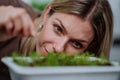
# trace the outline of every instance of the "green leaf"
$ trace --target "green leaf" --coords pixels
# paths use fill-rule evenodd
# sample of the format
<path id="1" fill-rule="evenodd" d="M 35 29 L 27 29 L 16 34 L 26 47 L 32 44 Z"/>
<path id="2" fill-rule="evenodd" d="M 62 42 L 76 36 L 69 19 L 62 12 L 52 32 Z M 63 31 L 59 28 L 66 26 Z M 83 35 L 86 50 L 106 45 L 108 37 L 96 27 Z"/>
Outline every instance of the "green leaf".
<path id="1" fill-rule="evenodd" d="M 22 66 L 96 66 L 101 65 L 99 66 L 104 65 L 111 65 L 109 61 L 105 58 L 103 54 L 99 58 L 94 56 L 94 55 L 88 52 L 83 52 L 82 54 L 78 54 L 68 55 L 68 54 L 64 52 L 58 53 L 52 52 L 48 53 L 48 55 L 39 54 L 35 52 L 32 52 L 28 54 L 30 55 L 26 57 L 26 56 L 21 55 L 21 56 L 16 53 L 13 53 L 13 58 L 15 63 Z M 28 57 L 32 60 L 30 61 L 24 58 L 27 58 Z M 17 57 L 22 57 L 20 58 Z"/>

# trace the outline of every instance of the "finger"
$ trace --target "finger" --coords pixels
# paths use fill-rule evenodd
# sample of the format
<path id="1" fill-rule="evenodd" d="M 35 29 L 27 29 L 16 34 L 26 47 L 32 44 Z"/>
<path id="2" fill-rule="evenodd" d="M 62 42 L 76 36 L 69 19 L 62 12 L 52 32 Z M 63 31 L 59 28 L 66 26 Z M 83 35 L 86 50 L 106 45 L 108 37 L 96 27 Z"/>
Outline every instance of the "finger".
<path id="1" fill-rule="evenodd" d="M 29 15 L 26 15 L 27 19 L 28 17 L 29 25 L 29 35 L 31 36 L 35 36 L 36 32 L 35 31 L 35 27 L 32 20 Z"/>
<path id="2" fill-rule="evenodd" d="M 22 16 L 23 25 L 24 29 L 23 31 L 25 35 L 29 36 L 33 36 L 34 34 L 34 28 L 33 30 L 34 26 L 30 17 L 28 14 L 24 14 L 24 16 Z"/>
<path id="3" fill-rule="evenodd" d="M 36 31 L 34 27 L 30 27 L 30 34 L 31 36 L 35 36 L 36 35 Z M 32 24 L 31 23 L 31 25 L 32 25 Z"/>
<path id="4" fill-rule="evenodd" d="M 36 31 L 35 26 L 31 20 L 30 18 L 29 21 L 30 19 L 29 23 L 30 22 L 29 26 L 30 24 L 30 34 L 31 36 L 35 36 L 36 35 Z"/>
<path id="5" fill-rule="evenodd" d="M 13 26 L 14 26 L 12 21 L 8 21 L 5 25 L 6 26 L 5 29 L 6 27 L 6 32 L 10 34 L 12 34 L 12 32 Z"/>
<path id="6" fill-rule="evenodd" d="M 29 36 L 29 23 L 30 23 L 25 14 L 24 15 L 23 14 L 21 18 L 22 24 L 23 33 L 25 36 Z"/>
<path id="7" fill-rule="evenodd" d="M 19 16 L 13 19 L 14 24 L 14 28 L 12 33 L 15 35 L 16 35 L 20 34 L 22 27 L 22 23 L 20 17 Z"/>
<path id="8" fill-rule="evenodd" d="M 27 18 L 24 15 L 27 12 L 24 9 L 20 8 L 15 9 L 14 13 L 11 15 L 12 20 L 14 24 L 13 33 L 14 35 L 18 35 L 19 36 L 19 33 L 21 35 L 22 34 L 22 36 L 27 36 L 27 32 L 24 31 L 24 29 L 27 29 L 27 26 L 29 26 L 26 24 L 26 21 L 24 25 L 24 20 L 23 19 Z M 25 35 L 24 33 L 26 33 Z M 24 16 L 24 17 L 23 16 Z M 22 18 L 23 17 L 23 18 Z"/>

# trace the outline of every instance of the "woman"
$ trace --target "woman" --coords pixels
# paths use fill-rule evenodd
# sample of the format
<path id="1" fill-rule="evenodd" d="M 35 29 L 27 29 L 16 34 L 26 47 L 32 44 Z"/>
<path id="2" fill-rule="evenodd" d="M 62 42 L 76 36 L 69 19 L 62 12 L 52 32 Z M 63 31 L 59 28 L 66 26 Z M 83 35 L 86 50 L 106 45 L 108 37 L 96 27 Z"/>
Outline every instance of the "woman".
<path id="1" fill-rule="evenodd" d="M 35 50 L 39 53 L 43 53 L 46 54 L 51 51 L 60 52 L 64 51 L 70 54 L 73 53 L 80 53 L 86 51 L 88 51 L 95 54 L 97 56 L 99 56 L 102 52 L 107 56 L 105 57 L 109 57 L 109 53 L 111 45 L 112 39 L 113 24 L 112 17 L 112 12 L 109 4 L 107 0 L 65 0 L 63 1 L 59 0 L 55 0 L 47 6 L 41 18 L 40 24 L 37 29 L 38 31 L 38 33 L 35 38 L 28 39 L 28 38 L 22 41 L 21 48 L 22 53 L 28 53 L 31 51 Z"/>
<path id="2" fill-rule="evenodd" d="M 4 24 L 1 24 L 5 26 L 0 28 L 2 29 L 2 28 L 6 29 L 2 33 L 1 35 L 6 37 L 3 39 L 4 38 L 0 38 L 1 41 L 5 41 L 9 40 L 9 42 L 12 41 L 14 45 L 16 45 L 17 49 L 14 49 L 10 52 L 17 51 L 26 55 L 30 52 L 32 51 L 36 51 L 38 53 L 42 53 L 46 55 L 47 54 L 52 51 L 57 52 L 57 53 L 65 51 L 66 52 L 69 54 L 79 53 L 79 54 L 85 51 L 88 51 L 95 54 L 97 56 L 99 56 L 102 52 L 107 56 L 105 57 L 109 57 L 109 53 L 112 41 L 113 21 L 112 17 L 112 13 L 108 0 L 53 0 L 45 9 L 42 14 L 37 24 L 36 22 L 36 29 L 33 24 L 31 24 L 33 22 L 28 21 L 23 22 L 25 27 L 21 26 L 18 27 L 16 23 L 15 25 L 13 20 L 12 23 L 11 21 L 12 25 L 10 29 Z M 18 39 L 16 44 L 13 39 Z M 7 33 L 11 34 L 9 35 L 9 37 Z M 3 55 L 6 56 L 8 56 L 8 52 L 7 55 Z M 28 24 L 28 22 L 30 22 L 30 24 Z M 20 37 L 18 36 L 22 36 L 22 38 Z M 31 36 L 33 37 L 28 37 Z M 36 34 L 35 32 L 36 30 Z"/>
<path id="3" fill-rule="evenodd" d="M 28 24 L 31 26 L 26 28 L 25 29 L 25 25 L 21 29 L 21 26 L 17 27 L 20 29 L 15 28 L 12 25 L 13 31 L 9 30 L 9 28 L 5 28 L 8 33 L 14 34 L 10 37 L 6 35 L 7 38 L 5 39 L 10 39 L 11 37 L 20 35 L 23 36 L 33 36 L 35 37 L 27 38 L 22 38 L 22 39 L 19 50 L 18 51 L 22 53 L 26 54 L 32 51 L 36 51 L 39 53 L 47 54 L 47 53 L 52 51 L 59 52 L 65 51 L 66 52 L 70 54 L 73 53 L 80 53 L 86 51 L 92 52 L 93 53 L 97 56 L 99 56 L 101 52 L 105 53 L 106 57 L 109 57 L 109 52 L 112 40 L 112 32 L 113 28 L 112 13 L 110 6 L 107 0 L 65 0 L 63 1 L 59 0 L 55 0 L 48 5 L 43 13 L 39 22 L 39 24 L 36 29 L 37 31 L 37 35 L 34 35 L 35 33 L 34 29 L 32 24 Z"/>

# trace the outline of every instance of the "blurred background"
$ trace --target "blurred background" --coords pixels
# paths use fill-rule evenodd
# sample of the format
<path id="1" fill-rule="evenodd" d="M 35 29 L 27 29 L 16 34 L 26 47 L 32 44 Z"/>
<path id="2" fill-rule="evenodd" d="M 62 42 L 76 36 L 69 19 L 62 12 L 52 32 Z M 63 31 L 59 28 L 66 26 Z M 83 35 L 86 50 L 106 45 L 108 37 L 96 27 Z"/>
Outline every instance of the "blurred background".
<path id="1" fill-rule="evenodd" d="M 114 20 L 114 28 L 113 32 L 114 30 L 113 35 L 113 43 L 110 53 L 110 60 L 113 61 L 119 61 L 120 63 L 120 14 L 119 16 L 120 12 L 120 9 L 119 11 L 120 7 L 120 0 L 107 0 L 109 1 L 113 12 Z M 23 0 L 23 1 L 34 8 L 39 10 L 42 11 L 47 4 L 51 1 L 53 0 Z"/>

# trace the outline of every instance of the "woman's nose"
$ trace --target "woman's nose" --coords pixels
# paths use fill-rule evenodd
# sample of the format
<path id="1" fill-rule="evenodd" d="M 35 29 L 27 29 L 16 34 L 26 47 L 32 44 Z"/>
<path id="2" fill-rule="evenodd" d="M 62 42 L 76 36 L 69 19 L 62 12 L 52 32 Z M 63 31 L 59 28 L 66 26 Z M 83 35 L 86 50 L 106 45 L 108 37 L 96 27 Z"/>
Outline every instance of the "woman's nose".
<path id="1" fill-rule="evenodd" d="M 58 40 L 54 47 L 56 53 L 57 52 L 59 53 L 65 51 L 68 40 L 67 38 L 63 38 L 65 39 Z"/>

